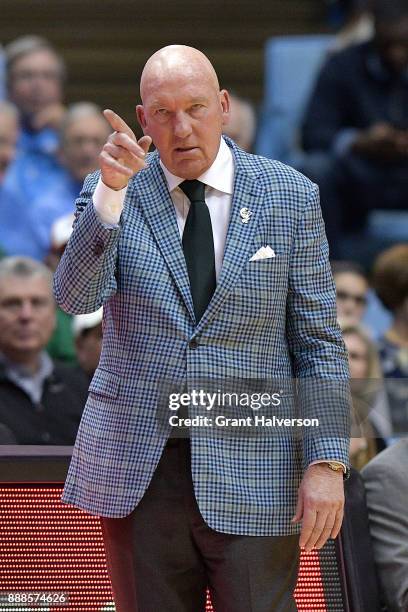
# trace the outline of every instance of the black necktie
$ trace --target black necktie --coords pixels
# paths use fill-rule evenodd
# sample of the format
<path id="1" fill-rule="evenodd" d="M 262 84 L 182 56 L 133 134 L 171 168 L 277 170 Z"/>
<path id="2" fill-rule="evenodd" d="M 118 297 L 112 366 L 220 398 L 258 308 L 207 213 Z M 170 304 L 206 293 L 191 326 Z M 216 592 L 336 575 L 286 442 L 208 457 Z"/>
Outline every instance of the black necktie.
<path id="1" fill-rule="evenodd" d="M 191 202 L 184 229 L 182 240 L 183 249 L 190 281 L 190 286 L 193 300 L 196 322 L 200 320 L 214 292 L 216 284 L 214 247 L 211 220 L 208 208 L 205 202 L 205 185 L 197 180 L 187 180 L 179 185 Z"/>

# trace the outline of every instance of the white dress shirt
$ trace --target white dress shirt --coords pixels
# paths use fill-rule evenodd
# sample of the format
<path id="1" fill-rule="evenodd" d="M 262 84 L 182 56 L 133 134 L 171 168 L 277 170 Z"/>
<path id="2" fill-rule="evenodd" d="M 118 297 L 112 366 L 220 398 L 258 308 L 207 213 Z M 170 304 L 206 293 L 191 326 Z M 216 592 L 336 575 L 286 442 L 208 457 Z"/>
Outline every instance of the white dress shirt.
<path id="1" fill-rule="evenodd" d="M 210 168 L 197 178 L 205 185 L 205 199 L 209 210 L 212 226 L 214 246 L 216 278 L 218 279 L 222 265 L 226 238 L 230 215 L 232 200 L 234 177 L 234 160 L 230 149 L 221 137 L 220 145 L 217 156 Z M 123 207 L 126 192 L 126 188 L 116 191 L 109 188 L 100 179 L 93 196 L 94 206 L 102 222 L 111 226 L 118 224 Z M 181 240 L 190 205 L 190 201 L 179 186 L 185 179 L 176 176 L 169 171 L 160 160 L 160 164 L 163 170 L 172 201 L 175 207 L 177 222 Z"/>

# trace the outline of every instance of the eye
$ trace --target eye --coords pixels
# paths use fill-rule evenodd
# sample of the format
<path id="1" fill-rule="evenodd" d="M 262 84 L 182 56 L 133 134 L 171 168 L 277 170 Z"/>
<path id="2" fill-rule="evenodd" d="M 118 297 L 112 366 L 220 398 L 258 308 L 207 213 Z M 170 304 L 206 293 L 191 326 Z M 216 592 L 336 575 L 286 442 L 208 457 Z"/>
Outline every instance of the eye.
<path id="1" fill-rule="evenodd" d="M 160 108 L 156 110 L 156 114 L 157 114 L 162 117 L 164 117 L 168 115 L 168 110 L 164 108 Z"/>
<path id="2" fill-rule="evenodd" d="M 203 107 L 204 109 L 204 105 L 200 103 L 196 103 L 192 105 L 191 108 L 192 111 L 197 111 L 202 109 Z"/>

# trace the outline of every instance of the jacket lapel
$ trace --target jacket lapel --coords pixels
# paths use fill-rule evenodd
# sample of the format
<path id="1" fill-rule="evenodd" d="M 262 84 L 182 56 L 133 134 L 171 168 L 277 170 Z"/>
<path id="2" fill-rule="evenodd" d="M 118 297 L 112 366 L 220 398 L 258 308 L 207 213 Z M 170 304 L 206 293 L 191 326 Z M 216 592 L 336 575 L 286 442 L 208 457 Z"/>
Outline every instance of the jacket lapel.
<path id="1" fill-rule="evenodd" d="M 164 175 L 160 166 L 158 154 L 154 152 L 148 161 L 148 168 L 140 172 L 139 179 L 136 184 L 136 197 L 159 248 L 193 321 L 195 321 L 193 303 L 191 295 L 187 270 L 178 228 L 175 209 L 169 193 Z"/>

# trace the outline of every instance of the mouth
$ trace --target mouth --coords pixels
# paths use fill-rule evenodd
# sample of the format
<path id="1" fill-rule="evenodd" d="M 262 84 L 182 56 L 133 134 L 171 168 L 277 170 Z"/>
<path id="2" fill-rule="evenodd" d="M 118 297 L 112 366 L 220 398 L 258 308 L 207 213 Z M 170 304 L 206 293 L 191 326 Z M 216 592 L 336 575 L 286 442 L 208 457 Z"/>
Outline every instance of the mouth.
<path id="1" fill-rule="evenodd" d="M 36 334 L 33 332 L 21 332 L 16 336 L 19 341 L 23 341 L 23 342 L 27 341 L 31 341 L 31 340 L 36 338 L 37 334 Z"/>
<path id="2" fill-rule="evenodd" d="M 185 153 L 194 151 L 198 150 L 198 147 L 190 146 L 192 147 L 177 147 L 174 149 L 176 153 Z"/>

